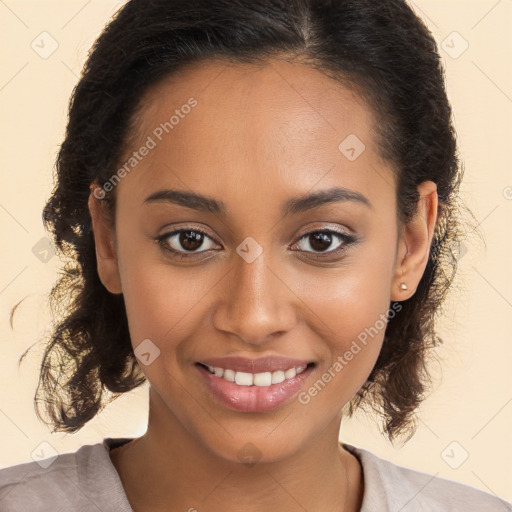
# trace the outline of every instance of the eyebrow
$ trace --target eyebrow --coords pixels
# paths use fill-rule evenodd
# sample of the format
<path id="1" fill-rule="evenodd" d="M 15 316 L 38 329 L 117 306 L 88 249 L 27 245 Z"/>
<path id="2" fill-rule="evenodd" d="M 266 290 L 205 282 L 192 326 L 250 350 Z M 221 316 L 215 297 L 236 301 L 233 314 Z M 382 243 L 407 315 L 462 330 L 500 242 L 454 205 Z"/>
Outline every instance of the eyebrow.
<path id="1" fill-rule="evenodd" d="M 370 209 L 374 209 L 371 203 L 365 196 L 358 192 L 342 187 L 334 187 L 287 200 L 282 207 L 282 216 L 297 214 L 328 204 L 339 202 L 353 202 L 364 205 Z M 227 209 L 226 205 L 223 201 L 201 195 L 194 192 L 175 190 L 161 190 L 153 193 L 144 200 L 144 204 L 161 203 L 169 202 L 198 211 L 207 212 L 227 216 Z"/>

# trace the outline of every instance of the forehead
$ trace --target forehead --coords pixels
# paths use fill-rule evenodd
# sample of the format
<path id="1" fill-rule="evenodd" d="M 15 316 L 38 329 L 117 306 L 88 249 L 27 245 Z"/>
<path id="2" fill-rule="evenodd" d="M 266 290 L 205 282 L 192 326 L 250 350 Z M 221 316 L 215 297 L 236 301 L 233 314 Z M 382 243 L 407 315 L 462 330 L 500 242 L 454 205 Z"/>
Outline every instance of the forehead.
<path id="1" fill-rule="evenodd" d="M 387 164 L 379 156 L 375 131 L 376 120 L 370 106 L 351 88 L 302 63 L 273 60 L 257 64 L 234 64 L 220 59 L 188 66 L 154 86 L 141 102 L 141 113 L 137 121 L 137 141 L 135 150 L 151 137 L 153 147 L 119 188 L 128 188 L 128 181 L 141 200 L 158 187 L 189 189 L 212 196 L 221 197 L 243 183 L 257 195 L 259 189 L 266 195 L 269 187 L 288 196 L 303 192 L 318 184 L 328 186 L 339 184 L 370 195 L 385 183 L 392 188 L 392 180 L 385 168 Z"/>

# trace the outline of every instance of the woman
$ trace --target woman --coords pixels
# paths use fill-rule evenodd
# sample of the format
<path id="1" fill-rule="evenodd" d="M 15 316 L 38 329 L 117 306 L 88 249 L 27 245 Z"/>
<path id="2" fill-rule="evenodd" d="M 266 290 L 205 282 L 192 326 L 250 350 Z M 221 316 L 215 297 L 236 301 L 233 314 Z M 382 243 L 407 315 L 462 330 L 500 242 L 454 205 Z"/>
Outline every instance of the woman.
<path id="1" fill-rule="evenodd" d="M 507 510 L 508 504 L 491 494 L 385 461 L 370 452 L 338 441 L 341 417 L 366 404 L 381 411 L 388 439 L 414 433 L 413 415 L 427 388 L 426 358 L 437 342 L 433 319 L 451 284 L 445 274 L 457 266 L 452 246 L 460 240 L 456 198 L 462 176 L 439 57 L 433 37 L 404 1 L 349 0 L 323 1 L 131 0 L 121 9 L 96 42 L 72 98 L 66 135 L 57 159 L 57 185 L 43 214 L 59 248 L 74 262 L 51 292 L 55 307 L 68 295 L 69 308 L 46 350 L 37 395 L 56 430 L 75 433 L 107 405 L 104 390 L 119 395 L 150 381 L 150 412 L 146 434 L 136 439 L 109 438 L 74 453 L 0 470 L 1 510 L 203 511 L 232 510 L 385 511 L 412 510 Z"/>

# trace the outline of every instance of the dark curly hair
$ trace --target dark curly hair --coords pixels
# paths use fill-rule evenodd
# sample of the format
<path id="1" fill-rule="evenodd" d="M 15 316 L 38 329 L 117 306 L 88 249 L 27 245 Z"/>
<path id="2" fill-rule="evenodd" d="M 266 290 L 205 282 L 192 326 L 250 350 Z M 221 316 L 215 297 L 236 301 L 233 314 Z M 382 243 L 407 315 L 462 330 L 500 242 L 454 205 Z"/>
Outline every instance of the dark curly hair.
<path id="1" fill-rule="evenodd" d="M 392 163 L 396 173 L 397 220 L 405 223 L 416 212 L 419 184 L 430 179 L 438 186 L 438 217 L 427 267 L 414 295 L 401 303 L 402 311 L 388 321 L 382 350 L 365 384 L 347 405 L 349 417 L 360 406 L 368 405 L 383 416 L 385 433 L 390 440 L 416 430 L 414 414 L 432 380 L 426 364 L 432 348 L 441 342 L 433 326 L 454 278 L 463 231 L 456 197 L 464 170 L 458 159 L 451 108 L 446 95 L 443 70 L 434 38 L 404 0 L 130 0 L 119 10 L 93 45 L 69 104 L 69 118 L 66 133 L 56 161 L 56 185 L 43 211 L 43 223 L 66 260 L 62 273 L 49 295 L 52 312 L 60 317 L 46 343 L 35 398 L 37 416 L 57 431 L 76 432 L 116 397 L 141 385 L 146 379 L 137 362 L 131 345 L 123 294 L 110 294 L 99 280 L 90 214 L 87 205 L 91 183 L 106 184 L 134 139 L 142 100 L 149 88 L 187 64 L 218 58 L 233 63 L 258 63 L 274 57 L 297 58 L 361 94 L 376 113 L 379 149 L 383 158 Z M 114 219 L 115 189 L 104 197 L 104 205 Z M 40 410 L 42 406 L 50 418 L 47 422 Z"/>

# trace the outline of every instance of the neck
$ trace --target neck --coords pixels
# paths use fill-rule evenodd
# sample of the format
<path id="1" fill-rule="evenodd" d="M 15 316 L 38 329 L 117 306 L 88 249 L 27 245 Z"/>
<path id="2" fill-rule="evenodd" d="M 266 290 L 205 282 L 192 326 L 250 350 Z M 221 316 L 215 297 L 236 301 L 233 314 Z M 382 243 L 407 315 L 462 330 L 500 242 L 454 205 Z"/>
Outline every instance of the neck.
<path id="1" fill-rule="evenodd" d="M 224 512 L 243 510 L 249 512 L 259 512 L 263 510 L 294 510 L 352 512 L 359 510 L 362 499 L 362 472 L 358 460 L 339 445 L 338 438 L 341 414 L 325 430 L 310 443 L 284 458 L 277 457 L 273 460 L 258 460 L 258 450 L 249 448 L 235 461 L 224 458 L 210 449 L 184 427 L 174 415 L 163 414 L 155 396 L 150 394 L 150 412 L 147 433 L 122 447 L 112 450 L 111 459 L 118 472 L 134 512 L 174 510 Z"/>

